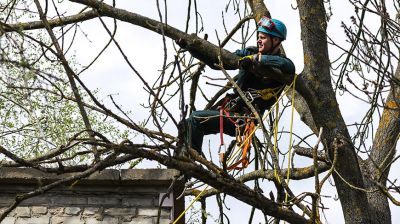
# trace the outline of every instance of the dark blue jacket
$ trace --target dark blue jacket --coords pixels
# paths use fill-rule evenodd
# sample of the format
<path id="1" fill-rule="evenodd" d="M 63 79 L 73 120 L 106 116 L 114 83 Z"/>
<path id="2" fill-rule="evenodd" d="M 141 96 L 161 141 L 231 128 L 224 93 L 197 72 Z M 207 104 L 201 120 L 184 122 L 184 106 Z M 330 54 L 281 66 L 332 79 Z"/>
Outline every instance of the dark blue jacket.
<path id="1" fill-rule="evenodd" d="M 258 77 L 252 73 L 243 69 L 240 69 L 236 81 L 239 86 L 243 91 L 247 91 L 253 89 L 258 90 L 262 90 L 268 88 L 281 89 L 277 94 L 278 98 L 285 85 L 285 84 L 272 79 Z M 279 69 L 282 73 L 293 74 L 295 73 L 295 66 L 291 60 L 282 55 L 261 55 L 261 59 L 259 60 L 262 65 L 269 66 Z M 276 101 L 276 99 L 272 98 L 268 100 L 264 100 L 260 98 L 254 99 L 253 105 L 258 109 L 261 114 L 266 110 L 270 108 Z M 247 48 L 235 51 L 234 54 L 241 57 L 256 54 L 258 53 L 258 47 L 247 47 Z"/>

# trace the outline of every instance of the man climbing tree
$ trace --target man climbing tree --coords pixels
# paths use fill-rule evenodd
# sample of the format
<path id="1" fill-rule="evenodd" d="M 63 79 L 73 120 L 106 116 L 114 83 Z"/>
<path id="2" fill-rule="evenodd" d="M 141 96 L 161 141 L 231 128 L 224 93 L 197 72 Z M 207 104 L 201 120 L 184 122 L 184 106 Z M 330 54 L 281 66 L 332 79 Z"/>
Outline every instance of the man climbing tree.
<path id="1" fill-rule="evenodd" d="M 278 69 L 283 73 L 293 74 L 295 71 L 295 67 L 292 61 L 281 54 L 280 48 L 282 41 L 286 40 L 287 31 L 286 26 L 279 20 L 266 17 L 262 17 L 257 24 L 257 47 L 249 47 L 235 52 L 236 55 L 241 57 L 238 62 L 239 73 L 235 80 L 241 90 L 245 93 L 246 99 L 241 98 L 238 93 L 238 90 L 234 89 L 234 93 L 226 95 L 227 96 L 209 110 L 194 111 L 186 121 L 186 139 L 195 150 L 201 154 L 202 150 L 202 144 L 204 135 L 221 133 L 221 146 L 223 143 L 222 134 L 225 133 L 231 136 L 239 135 L 243 134 L 241 129 L 248 123 L 256 119 L 251 109 L 246 105 L 245 100 L 249 101 L 260 115 L 274 104 L 284 88 L 285 84 L 281 82 L 255 74 L 252 70 L 253 65 L 261 65 Z"/>
<path id="2" fill-rule="evenodd" d="M 292 37 L 285 51 L 298 65 L 297 77 L 290 60 L 280 56 L 279 48 L 286 35 L 278 21 L 260 18 L 264 15 L 271 16 L 264 0 L 224 1 L 155 1 L 107 1 L 93 0 L 43 1 L 19 1 L 7 0 L 0 3 L 0 134 L 0 167 L 30 167 L 46 172 L 60 174 L 74 172 L 81 174 L 58 182 L 44 183 L 33 191 L 16 197 L 6 210 L 0 210 L 1 223 L 22 200 L 47 192 L 56 186 L 71 183 L 104 169 L 122 164 L 134 167 L 141 161 L 150 160 L 169 168 L 176 169 L 194 180 L 184 193 L 199 198 L 202 223 L 209 223 L 218 218 L 218 223 L 302 223 L 355 223 L 397 223 L 398 206 L 400 189 L 396 175 L 399 165 L 398 141 L 400 130 L 400 69 L 399 62 L 400 42 L 399 1 L 274 1 L 269 5 L 274 17 L 285 17 Z M 208 161 L 189 147 L 201 151 L 203 135 L 213 133 L 235 134 L 236 125 L 246 124 L 249 119 L 261 126 L 264 138 L 253 141 L 255 150 L 254 168 L 231 175 L 217 163 L 215 152 Z M 262 125 L 260 114 L 272 107 L 283 87 L 295 82 L 291 105 L 299 112 L 295 124 L 303 126 L 293 132 L 293 140 L 287 140 L 288 126 L 280 122 L 273 137 Z M 188 119 L 187 143 L 190 160 L 173 157 L 176 148 L 178 123 L 186 112 L 184 105 L 188 102 L 193 113 Z M 204 64 L 219 69 L 232 85 L 234 94 L 214 104 L 225 92 L 216 94 L 209 86 L 219 85 L 219 77 L 213 76 L 208 83 L 202 75 Z M 229 41 L 230 49 L 244 48 L 253 35 L 253 20 L 258 23 L 258 48 L 248 48 L 232 53 L 224 48 Z M 183 40 L 190 55 L 177 50 L 173 42 Z M 226 72 L 240 68 L 240 74 L 235 81 Z M 284 107 L 274 119 L 278 122 L 288 104 L 278 101 Z M 195 105 L 208 101 L 203 111 L 196 110 Z M 247 205 L 249 212 L 234 204 L 239 201 Z M 219 209 L 208 207 L 212 202 L 217 201 Z M 314 179 L 314 186 L 310 185 L 309 177 Z"/>

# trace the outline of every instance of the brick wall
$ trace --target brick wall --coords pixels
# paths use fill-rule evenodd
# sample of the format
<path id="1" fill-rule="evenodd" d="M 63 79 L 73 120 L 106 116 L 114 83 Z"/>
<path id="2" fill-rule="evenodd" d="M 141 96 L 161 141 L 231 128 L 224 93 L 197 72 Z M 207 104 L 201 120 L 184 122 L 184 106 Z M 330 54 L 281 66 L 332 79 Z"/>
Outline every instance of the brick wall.
<path id="1" fill-rule="evenodd" d="M 106 170 L 74 183 L 70 183 L 53 189 L 43 194 L 24 201 L 0 223 L 2 224 L 155 224 L 157 219 L 161 197 L 166 193 L 173 177 L 177 175 L 176 170 L 147 169 L 145 170 Z M 55 181 L 68 175 L 59 176 L 51 174 L 46 174 L 33 169 L 0 168 L 0 213 L 15 200 L 16 195 L 21 194 L 37 189 L 41 185 Z M 183 183 L 178 182 L 170 195 L 166 198 L 161 206 L 160 224 L 165 224 L 169 223 L 180 214 L 184 207 L 184 200 L 177 200 L 173 197 L 182 191 Z"/>

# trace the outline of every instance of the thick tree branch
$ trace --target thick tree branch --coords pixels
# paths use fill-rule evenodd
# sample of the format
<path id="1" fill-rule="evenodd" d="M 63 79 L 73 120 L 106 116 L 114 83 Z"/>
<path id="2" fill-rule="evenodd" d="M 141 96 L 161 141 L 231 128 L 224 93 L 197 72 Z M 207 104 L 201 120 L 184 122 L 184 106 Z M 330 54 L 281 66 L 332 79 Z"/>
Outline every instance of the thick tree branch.
<path id="1" fill-rule="evenodd" d="M 400 131 L 400 124 L 399 120 L 400 116 L 400 87 L 397 83 L 400 79 L 400 62 L 397 67 L 394 79 L 391 84 L 391 88 L 389 92 L 378 128 L 376 132 L 373 144 L 371 155 L 369 159 L 369 168 L 371 173 L 375 174 L 374 179 L 379 180 L 381 184 L 385 184 L 390 168 L 386 169 L 393 159 L 395 155 L 396 151 L 396 145 Z"/>
<path id="2" fill-rule="evenodd" d="M 248 2 L 256 20 L 257 22 L 262 16 L 266 16 L 271 18 L 271 15 L 269 11 L 265 5 L 263 0 L 249 0 L 246 2 Z"/>
<path id="3" fill-rule="evenodd" d="M 297 155 L 305 156 L 309 158 L 313 158 L 313 153 L 311 148 L 306 148 L 298 146 L 294 146 L 294 153 L 299 154 Z M 317 155 L 318 160 L 321 161 L 328 163 L 329 163 L 329 159 L 328 161 L 326 154 L 320 151 L 319 151 Z"/>
<path id="4" fill-rule="evenodd" d="M 96 10 L 91 10 L 86 12 L 85 12 L 74 15 L 48 20 L 48 25 L 52 28 L 60 26 L 63 26 L 76 23 L 85 21 L 98 17 L 98 14 Z M 29 22 L 13 24 L 9 24 L 8 26 L 2 25 L 0 23 L 0 30 L 3 32 L 11 32 L 29 30 L 41 29 L 45 28 L 45 23 L 42 21 L 32 21 L 34 22 Z"/>
<path id="5" fill-rule="evenodd" d="M 260 193 L 249 188 L 249 187 L 222 173 L 221 174 L 215 173 L 205 169 L 201 166 L 192 162 L 188 162 L 162 155 L 158 153 L 127 145 L 110 145 L 109 147 L 117 150 L 117 152 L 122 152 L 131 154 L 140 158 L 145 158 L 156 161 L 168 167 L 180 170 L 186 175 L 197 179 L 244 202 L 261 210 L 267 215 L 273 216 L 291 223 L 308 223 L 308 220 L 291 210 L 283 208 L 278 204 L 270 200 Z"/>
<path id="6" fill-rule="evenodd" d="M 266 179 L 270 181 L 274 181 L 276 179 L 274 170 L 256 170 L 245 174 L 235 179 L 241 183 L 245 183 L 249 181 L 260 179 Z M 301 180 L 313 177 L 314 175 L 314 165 L 306 167 L 298 168 L 291 168 L 289 174 L 289 179 L 294 180 Z M 330 166 L 326 163 L 320 161 L 317 168 L 319 173 L 322 173 L 330 169 Z M 222 192 L 217 189 L 213 188 L 203 193 L 203 196 L 208 197 Z M 287 176 L 288 170 L 286 169 L 279 170 L 281 176 Z M 196 196 L 198 194 L 195 192 L 190 192 L 187 192 L 188 195 L 192 195 Z"/>
<path id="7" fill-rule="evenodd" d="M 392 162 L 396 153 L 396 147 L 400 131 L 400 124 L 399 120 L 400 116 L 400 94 L 400 88 L 397 83 L 400 77 L 400 65 L 398 65 L 396 72 L 394 75 L 394 79 L 391 83 L 391 88 L 388 96 L 385 105 L 373 142 L 372 150 L 369 159 L 362 164 L 365 185 L 370 188 L 376 190 L 368 193 L 368 198 L 371 208 L 371 212 L 375 220 L 382 220 L 382 223 L 389 223 L 391 219 L 390 209 L 382 213 L 382 208 L 389 208 L 388 197 L 393 203 L 393 198 L 385 187 L 388 181 L 388 176 Z"/>
<path id="8" fill-rule="evenodd" d="M 215 45 L 203 39 L 198 37 L 194 34 L 189 35 L 173 27 L 155 20 L 121 9 L 116 8 L 96 0 L 72 0 L 70 1 L 86 5 L 98 11 L 100 16 L 106 16 L 137 25 L 160 34 L 162 34 L 176 41 L 180 40 L 185 42 L 187 45 L 187 49 L 191 52 L 193 56 L 212 66 L 213 64 L 218 62 L 218 58 L 219 48 Z M 238 57 L 223 49 L 222 50 L 222 56 L 225 69 L 237 69 L 237 61 Z"/>

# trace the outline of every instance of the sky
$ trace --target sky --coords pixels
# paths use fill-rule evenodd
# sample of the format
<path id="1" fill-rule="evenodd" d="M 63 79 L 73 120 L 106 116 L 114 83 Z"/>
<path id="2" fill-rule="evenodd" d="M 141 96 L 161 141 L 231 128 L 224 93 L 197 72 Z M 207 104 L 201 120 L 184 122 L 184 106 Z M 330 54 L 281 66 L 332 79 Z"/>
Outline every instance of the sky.
<path id="1" fill-rule="evenodd" d="M 139 107 L 140 103 L 146 102 L 148 94 L 143 89 L 143 85 L 125 63 L 121 55 L 115 47 L 111 46 L 98 60 L 98 62 L 81 76 L 91 89 L 98 89 L 100 97 L 107 102 L 107 95 L 112 94 L 124 110 L 131 110 L 136 120 L 142 120 L 147 118 L 149 112 Z M 162 66 L 163 57 L 161 36 L 145 29 L 125 23 L 119 22 L 116 39 L 122 47 L 135 68 L 151 83 L 156 79 Z M 297 74 L 303 70 L 303 55 L 300 34 L 300 27 L 295 0 L 288 1 L 266 0 L 265 2 L 273 17 L 284 21 L 288 29 L 288 39 L 283 43 L 286 54 L 295 64 Z M 108 36 L 97 19 L 80 24 L 80 28 L 84 33 L 79 32 L 71 55 L 75 54 L 78 62 L 84 65 L 91 61 L 108 41 Z M 217 44 L 215 29 L 220 37 L 224 37 L 221 15 L 228 1 L 202 0 L 196 2 L 204 23 L 204 30 L 201 34 L 208 33 L 210 42 Z M 345 37 L 340 28 L 341 21 L 349 22 L 349 18 L 354 10 L 342 0 L 330 0 L 333 13 L 328 25 L 328 34 L 340 43 L 345 44 Z M 128 1 L 117 1 L 117 7 L 128 9 L 133 12 L 158 20 L 158 14 L 155 1 L 132 0 Z M 187 4 L 184 0 L 168 1 L 168 23 L 181 30 L 185 28 Z M 325 199 L 325 206 L 330 207 L 326 212 L 328 223 L 343 223 L 340 205 L 336 199 L 334 189 L 326 184 L 322 193 L 331 197 Z M 360 111 L 347 108 L 355 108 L 362 109 L 362 103 L 354 100 L 345 94 L 338 99 L 342 114 L 346 122 L 351 122 L 359 119 Z M 231 223 L 247 223 L 249 207 L 230 197 L 228 205 L 231 209 L 230 214 Z M 291 181 L 290 185 L 295 189 L 295 193 L 300 193 L 306 191 L 313 191 L 313 178 L 302 182 Z M 307 127 L 301 123 L 297 114 L 294 127 L 295 132 L 311 133 Z M 228 29 L 233 27 L 239 19 L 231 13 L 225 16 Z M 393 223 L 400 223 L 400 208 L 392 206 Z M 66 2 L 65 12 L 71 14 L 79 9 L 75 4 Z M 272 189 L 272 182 L 264 181 L 262 185 L 265 193 Z M 221 73 L 207 68 L 205 72 L 208 76 L 216 76 L 221 77 Z M 212 144 L 218 144 L 215 136 L 209 136 L 203 141 Z M 240 47 L 236 44 L 231 42 L 224 48 L 233 51 Z M 340 51 L 330 46 L 329 54 L 332 58 Z M 171 41 L 167 40 L 169 52 L 169 61 L 173 57 Z M 258 211 L 253 223 L 264 222 Z M 303 165 L 311 164 L 311 160 L 304 159 L 296 161 Z M 206 87 L 207 92 L 216 92 L 219 88 L 213 87 Z M 200 99 L 197 103 L 198 107 L 202 107 L 205 101 Z M 167 131 L 176 132 L 174 127 L 165 127 Z M 106 20 L 107 24 L 113 24 L 110 19 Z M 286 117 L 283 122 L 287 122 L 290 117 Z M 392 170 L 398 170 L 399 166 L 395 166 Z M 230 75 L 236 75 L 234 70 Z M 215 209 L 214 204 L 210 209 Z"/>

